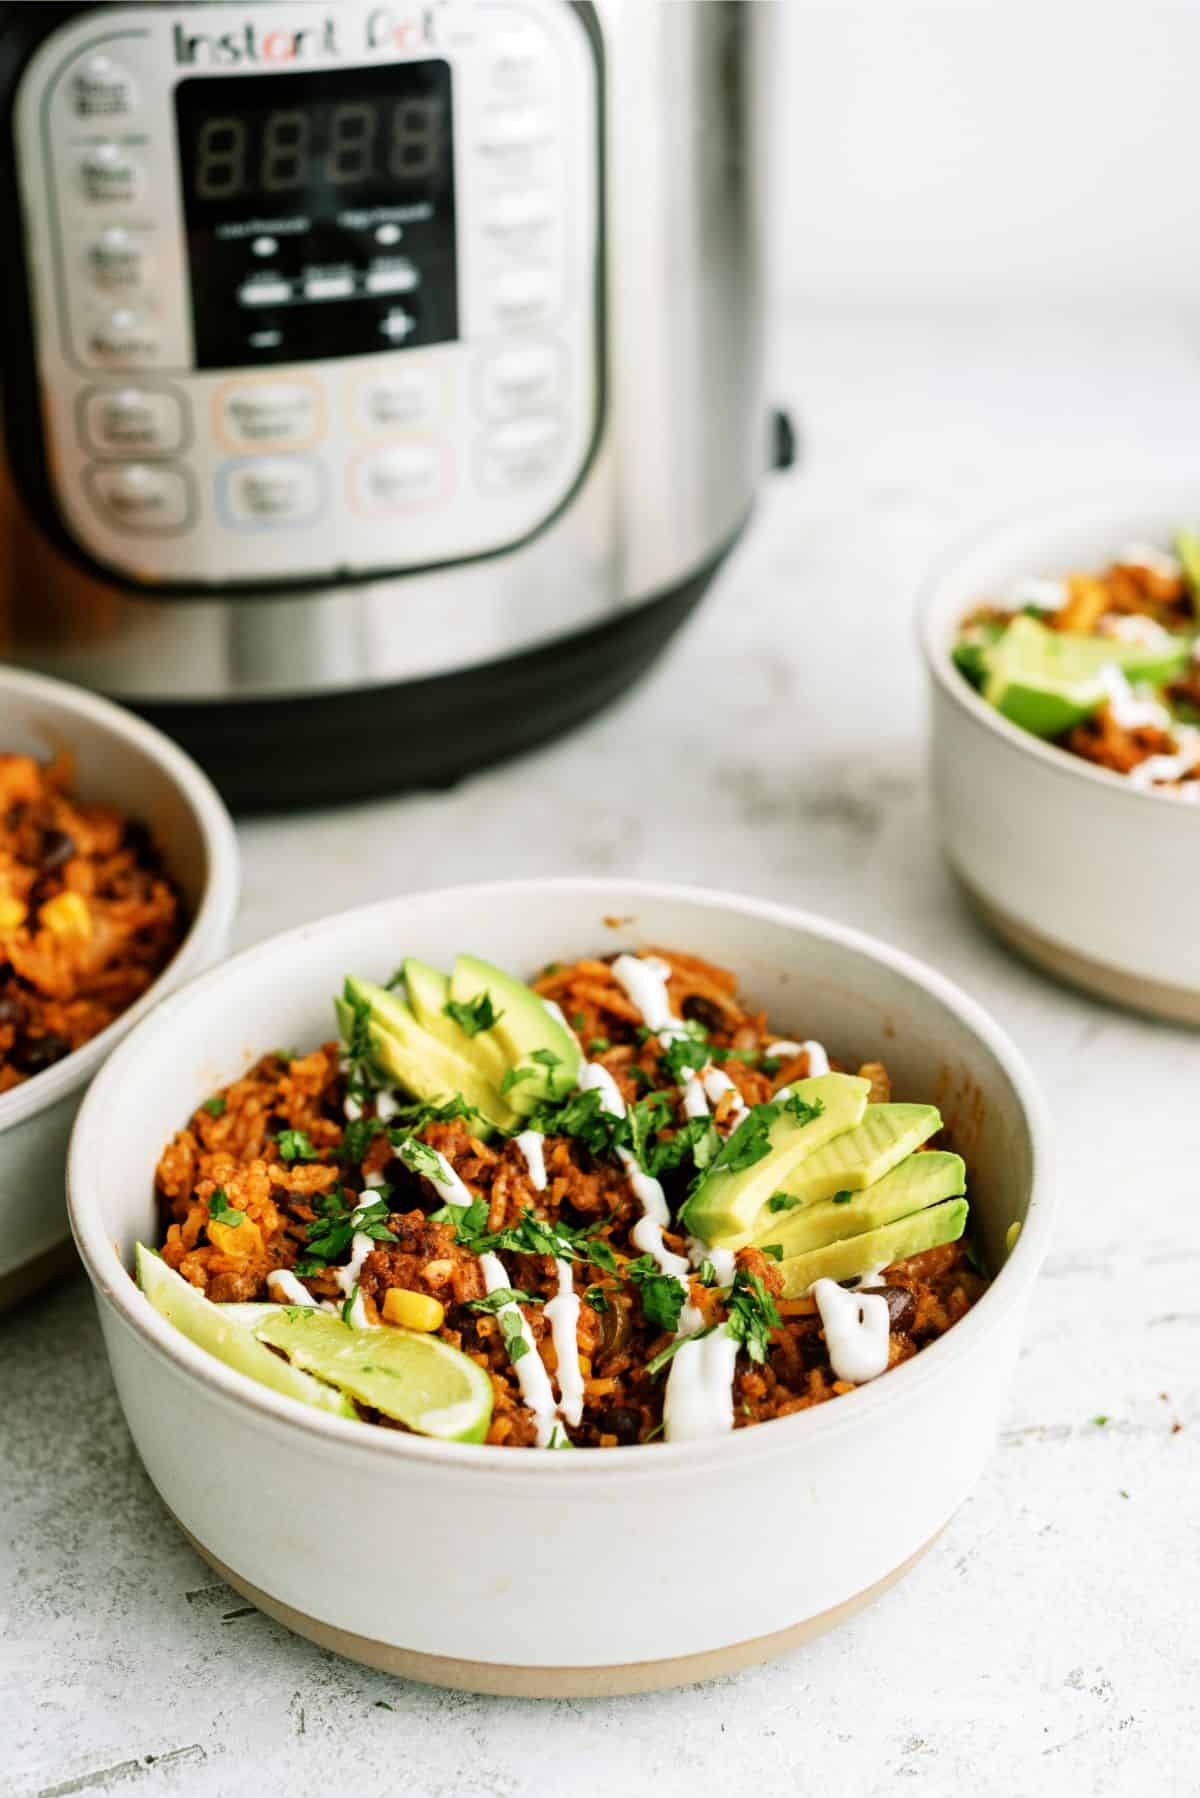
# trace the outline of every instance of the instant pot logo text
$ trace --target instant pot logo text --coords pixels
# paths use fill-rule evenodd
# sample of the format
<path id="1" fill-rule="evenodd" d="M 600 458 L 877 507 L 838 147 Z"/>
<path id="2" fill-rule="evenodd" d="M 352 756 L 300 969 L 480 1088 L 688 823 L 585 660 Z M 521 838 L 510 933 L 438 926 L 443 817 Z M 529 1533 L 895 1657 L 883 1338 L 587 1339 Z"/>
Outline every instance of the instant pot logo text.
<path id="1" fill-rule="evenodd" d="M 356 44 L 348 41 L 347 20 L 332 13 L 302 26 L 262 25 L 250 19 L 224 31 L 191 31 L 176 22 L 173 34 L 175 60 L 179 66 L 282 66 L 339 57 L 347 53 L 403 54 L 439 43 L 438 17 L 443 7 L 436 4 L 423 6 L 374 6 L 361 15 L 361 36 L 355 31 Z"/>

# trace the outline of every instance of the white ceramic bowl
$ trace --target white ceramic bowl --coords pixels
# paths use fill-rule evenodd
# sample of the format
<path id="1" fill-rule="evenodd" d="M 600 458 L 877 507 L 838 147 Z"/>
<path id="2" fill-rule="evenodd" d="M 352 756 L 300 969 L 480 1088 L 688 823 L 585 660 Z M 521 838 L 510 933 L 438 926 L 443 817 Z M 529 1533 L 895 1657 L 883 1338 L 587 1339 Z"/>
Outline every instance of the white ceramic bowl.
<path id="1" fill-rule="evenodd" d="M 59 681 L 0 667 L 0 751 L 33 754 L 44 760 L 65 747 L 76 757 L 74 791 L 84 800 L 109 803 L 152 828 L 189 909 L 192 924 L 177 954 L 146 993 L 97 1037 L 68 1057 L 0 1097 L 0 1306 L 16 1301 L 74 1262 L 66 1214 L 64 1172 L 67 1143 L 85 1086 L 114 1046 L 164 995 L 227 951 L 238 894 L 238 853 L 231 819 L 205 775 L 163 735 L 113 704 Z"/>
<path id="2" fill-rule="evenodd" d="M 1128 489 L 1051 504 L 990 529 L 954 554 L 930 583 L 921 605 L 920 628 L 932 693 L 932 780 L 944 852 L 976 910 L 1012 946 L 1051 973 L 1124 1005 L 1180 1021 L 1200 1023 L 1200 940 L 1189 898 L 1200 889 L 1200 810 L 1163 793 L 1147 792 L 1015 727 L 984 702 L 949 659 L 961 621 L 979 602 L 1001 595 L 1021 576 L 1052 576 L 1104 567 L 1132 540 L 1168 546 L 1175 530 L 1200 516 L 1200 487 L 1193 485 L 1144 497 Z"/>
<path id="3" fill-rule="evenodd" d="M 1053 1195 L 1042 1106 L 1011 1043 L 970 999 L 931 970 L 861 935 L 769 903 L 678 887 L 605 879 L 525 882 L 418 894 L 331 918 L 261 944 L 176 994 L 137 1029 L 105 1067 L 81 1109 L 68 1160 L 71 1223 L 94 1286 L 117 1387 L 136 1443 L 158 1491 L 205 1557 L 240 1591 L 302 1634 L 362 1661 L 440 1684 L 535 1695 L 637 1690 L 687 1681 L 763 1658 L 840 1619 L 904 1571 L 964 1499 L 982 1468 L 1005 1395 L 1032 1280 L 1045 1251 Z M 971 1313 L 941 1340 L 879 1381 L 811 1411 L 708 1442 L 551 1454 L 443 1444 L 327 1416 L 259 1387 L 197 1349 L 153 1311 L 128 1275 L 134 1239 L 156 1240 L 152 1174 L 159 1151 L 200 1098 L 276 1042 L 316 1044 L 332 1033 L 332 998 L 347 970 L 386 975 L 404 954 L 446 965 L 465 947 L 526 974 L 548 960 L 653 943 L 684 947 L 736 970 L 745 993 L 782 1029 L 815 1034 L 844 1057 L 884 1055 L 902 1092 L 939 1102 L 969 1163 L 975 1221 L 998 1278 Z M 1014 1220 L 1024 1225 L 1011 1255 L 1005 1237 Z"/>

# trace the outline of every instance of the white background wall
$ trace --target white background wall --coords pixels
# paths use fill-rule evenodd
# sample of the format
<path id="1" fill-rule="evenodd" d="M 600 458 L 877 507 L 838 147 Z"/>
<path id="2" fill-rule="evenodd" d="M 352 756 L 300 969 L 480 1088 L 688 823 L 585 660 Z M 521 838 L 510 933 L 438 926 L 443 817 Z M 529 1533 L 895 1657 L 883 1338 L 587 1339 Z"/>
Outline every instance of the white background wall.
<path id="1" fill-rule="evenodd" d="M 782 298 L 851 302 L 1064 300 L 1111 305 L 1200 303 L 1200 0 L 865 0 L 774 0 L 780 11 L 776 130 L 774 282 Z"/>

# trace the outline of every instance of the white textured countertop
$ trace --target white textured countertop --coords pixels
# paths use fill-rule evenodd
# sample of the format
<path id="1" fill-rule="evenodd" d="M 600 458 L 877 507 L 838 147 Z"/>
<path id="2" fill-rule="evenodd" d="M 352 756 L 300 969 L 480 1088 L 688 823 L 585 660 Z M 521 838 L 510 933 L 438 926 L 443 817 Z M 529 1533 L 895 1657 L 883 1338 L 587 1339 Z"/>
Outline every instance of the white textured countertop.
<path id="1" fill-rule="evenodd" d="M 972 924 L 938 862 L 922 769 L 922 684 L 909 626 L 913 589 L 932 558 L 978 519 L 1055 490 L 1197 466 L 1198 341 L 1194 321 L 793 315 L 780 332 L 777 395 L 794 406 L 808 441 L 803 469 L 770 489 L 754 529 L 674 652 L 628 700 L 570 740 L 448 793 L 247 826 L 242 944 L 304 919 L 397 890 L 489 874 L 621 871 L 733 886 L 835 914 L 927 957 L 965 985 L 1017 1037 L 1044 1083 L 1060 1128 L 1064 1208 L 996 1454 L 979 1488 L 910 1579 L 850 1625 L 774 1666 L 682 1693 L 602 1703 L 515 1703 L 429 1690 L 356 1668 L 291 1637 L 220 1585 L 184 1543 L 139 1467 L 114 1397 L 88 1292 L 78 1280 L 0 1323 L 0 1609 L 10 1612 L 0 1667 L 0 1787 L 5 1793 L 388 1794 L 393 1798 L 554 1798 L 559 1794 L 745 1792 L 1103 1795 L 1200 1791 L 1200 1165 L 1195 1152 L 1200 1039 L 1105 1009 L 1035 978 Z"/>

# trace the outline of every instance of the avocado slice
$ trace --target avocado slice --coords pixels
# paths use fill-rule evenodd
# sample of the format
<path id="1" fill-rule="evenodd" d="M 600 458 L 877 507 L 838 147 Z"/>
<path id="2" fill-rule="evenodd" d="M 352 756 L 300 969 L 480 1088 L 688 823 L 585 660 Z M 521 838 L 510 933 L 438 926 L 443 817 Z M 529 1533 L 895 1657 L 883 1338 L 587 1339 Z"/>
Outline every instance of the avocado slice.
<path id="1" fill-rule="evenodd" d="M 960 1156 L 939 1150 L 911 1154 L 882 1178 L 857 1193 L 849 1193 L 841 1202 L 832 1197 L 798 1209 L 761 1213 L 754 1241 L 759 1247 L 780 1246 L 785 1258 L 798 1256 L 849 1238 L 870 1232 L 965 1192 L 965 1164 Z"/>
<path id="2" fill-rule="evenodd" d="M 344 1394 L 283 1360 L 260 1343 L 244 1322 L 231 1321 L 225 1309 L 213 1303 L 149 1249 L 139 1242 L 135 1248 L 137 1283 L 153 1307 L 193 1343 L 237 1371 L 274 1390 L 303 1403 L 347 1417 L 357 1417 L 358 1413 Z"/>
<path id="3" fill-rule="evenodd" d="M 923 1104 L 885 1103 L 867 1105 L 859 1125 L 840 1134 L 805 1159 L 777 1188 L 807 1205 L 833 1198 L 834 1193 L 871 1187 L 940 1128 L 943 1120 L 935 1107 Z"/>
<path id="4" fill-rule="evenodd" d="M 840 1281 L 858 1278 L 932 1248 L 956 1240 L 963 1234 L 968 1212 L 967 1199 L 959 1197 L 940 1203 L 881 1227 L 843 1239 L 810 1252 L 784 1258 L 778 1267 L 783 1279 L 783 1297 L 790 1298 L 804 1295 L 816 1280 L 825 1277 Z"/>
<path id="5" fill-rule="evenodd" d="M 347 997 L 355 1005 L 366 1007 L 372 1059 L 388 1078 L 393 1079 L 419 1100 L 440 1103 L 459 1096 L 490 1125 L 508 1131 L 514 1127 L 518 1117 L 494 1085 L 480 1074 L 478 1068 L 422 1028 L 407 1005 L 393 993 L 376 984 L 351 975 L 346 982 Z M 337 1005 L 340 1025 L 346 1031 L 348 1005 L 343 1001 Z"/>
<path id="6" fill-rule="evenodd" d="M 713 1247 L 736 1248 L 749 1242 L 759 1213 L 769 1197 L 807 1156 L 814 1153 L 839 1134 L 855 1127 L 864 1116 L 870 1087 L 868 1080 L 840 1073 L 831 1073 L 792 1082 L 791 1095 L 810 1104 L 820 1103 L 822 1110 L 804 1124 L 786 1110 L 770 1125 L 768 1153 L 748 1167 L 735 1171 L 714 1170 L 703 1177 L 681 1210 L 680 1220 L 691 1233 Z"/>
<path id="7" fill-rule="evenodd" d="M 1132 681 L 1145 681 L 1158 685 L 1172 678 L 1184 665 L 1190 652 L 1190 638 L 1178 637 L 1169 648 L 1157 648 L 1100 637 L 1054 631 L 1024 613 L 1014 618 L 1002 637 L 987 654 L 987 672 L 982 691 L 984 699 L 1016 725 L 1042 738 L 1057 737 L 1096 712 L 1108 696 L 1102 671 L 1113 664 Z"/>
<path id="8" fill-rule="evenodd" d="M 576 1039 L 549 1011 L 540 996 L 515 977 L 472 955 L 459 955 L 451 979 L 451 995 L 458 1003 L 473 1004 L 486 994 L 490 996 L 497 1018 L 491 1032 L 505 1053 L 511 1070 L 508 1099 L 520 1114 L 530 1114 L 542 1101 L 563 1099 L 576 1085 L 583 1058 Z"/>
<path id="9" fill-rule="evenodd" d="M 445 1009 L 451 998 L 450 981 L 443 973 L 424 963 L 409 957 L 403 964 L 403 974 L 410 1006 L 419 1024 L 464 1059 L 476 1065 L 482 1076 L 498 1089 L 510 1065 L 508 1058 L 496 1037 L 494 1028 L 479 1031 L 472 1037 Z"/>

